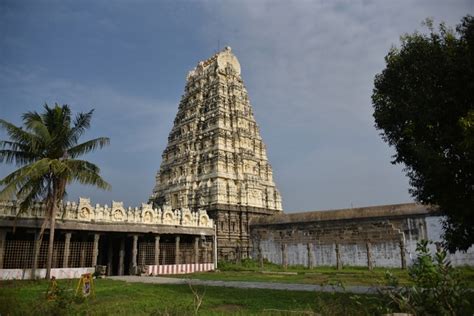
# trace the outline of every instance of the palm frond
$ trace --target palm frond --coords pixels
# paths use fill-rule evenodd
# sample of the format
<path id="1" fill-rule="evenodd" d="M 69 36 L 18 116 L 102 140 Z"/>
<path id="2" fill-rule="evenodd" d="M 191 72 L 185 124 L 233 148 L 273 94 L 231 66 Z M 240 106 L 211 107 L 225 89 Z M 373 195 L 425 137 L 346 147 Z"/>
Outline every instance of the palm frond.
<path id="1" fill-rule="evenodd" d="M 56 103 L 54 107 L 50 107 L 45 103 L 45 112 L 41 114 L 43 121 L 49 132 L 52 136 L 51 144 L 51 148 L 63 149 L 68 148 L 68 140 L 70 132 L 71 114 L 70 108 L 66 105 L 60 106 Z"/>
<path id="2" fill-rule="evenodd" d="M 8 141 L 0 140 L 0 148 L 5 149 L 17 150 L 20 149 L 24 150 L 28 148 L 26 145 L 21 143 L 12 141 Z"/>
<path id="3" fill-rule="evenodd" d="M 63 161 L 68 167 L 69 172 L 70 176 L 68 180 L 71 182 L 76 181 L 82 184 L 86 184 L 93 185 L 101 189 L 107 190 L 111 190 L 111 185 L 101 178 L 99 174 L 100 168 L 94 164 L 84 160 L 67 159 Z"/>
<path id="4" fill-rule="evenodd" d="M 73 159 L 66 159 L 62 161 L 67 165 L 69 171 L 74 173 L 75 172 L 86 170 L 91 172 L 100 173 L 100 168 L 96 165 L 95 164 L 85 160 Z"/>
<path id="5" fill-rule="evenodd" d="M 29 209 L 37 202 L 43 199 L 47 195 L 48 189 L 48 183 L 42 179 L 39 179 L 35 181 L 30 181 L 25 184 L 17 193 L 17 198 L 19 202 L 20 210 L 17 216 Z"/>
<path id="6" fill-rule="evenodd" d="M 22 119 L 27 127 L 29 123 L 35 121 L 43 121 L 41 115 L 35 111 L 32 112 L 30 111 L 25 113 L 22 115 Z"/>
<path id="7" fill-rule="evenodd" d="M 88 185 L 92 185 L 104 190 L 111 190 L 111 185 L 104 180 L 99 174 L 93 172 L 87 171 L 82 171 L 75 174 L 74 173 L 72 181 L 76 181 L 82 184 Z"/>
<path id="8" fill-rule="evenodd" d="M 48 143 L 51 139 L 51 135 L 46 125 L 44 124 L 42 116 L 36 112 L 28 112 L 24 114 L 23 113 L 23 117 L 24 125 L 36 135 L 44 141 L 42 142 Z"/>
<path id="9" fill-rule="evenodd" d="M 42 156 L 43 152 L 43 149 L 39 148 L 38 147 L 39 151 L 34 151 L 28 144 L 18 143 L 20 142 L 2 141 L 0 139 L 0 150 L 5 150 L 16 151 L 24 153 L 24 155 L 31 155 L 29 156 L 39 158 L 34 160 L 39 160 Z"/>
<path id="10" fill-rule="evenodd" d="M 95 150 L 95 149 L 100 148 L 100 149 L 110 144 L 110 139 L 105 137 L 98 137 L 100 138 L 93 139 L 80 144 L 73 147 L 68 150 L 68 154 L 71 158 L 75 158 Z"/>
<path id="11" fill-rule="evenodd" d="M 5 162 L 9 164 L 14 163 L 21 166 L 35 161 L 37 159 L 36 155 L 34 155 L 30 152 L 19 151 L 19 150 L 0 149 L 0 163 Z"/>
<path id="12" fill-rule="evenodd" d="M 32 181 L 37 181 L 42 178 L 46 177 L 50 173 L 50 169 L 51 159 L 45 158 L 40 160 L 26 166 L 19 168 L 0 180 L 0 184 L 5 186 L 0 193 L 0 200 L 8 200 L 12 198 L 15 193 L 19 191 L 27 182 Z"/>
<path id="13" fill-rule="evenodd" d="M 27 144 L 33 148 L 36 148 L 37 144 L 42 140 L 39 137 L 33 134 L 28 132 L 17 126 L 2 119 L 0 119 L 0 128 L 4 129 L 10 137 L 10 139 L 18 143 L 25 144 Z"/>
<path id="14" fill-rule="evenodd" d="M 74 126 L 72 127 L 70 137 L 72 141 L 71 146 L 75 145 L 78 141 L 85 131 L 87 129 L 90 127 L 90 121 L 91 121 L 94 110 L 93 108 L 92 110 L 86 113 L 78 113 L 75 118 L 74 122 Z"/>

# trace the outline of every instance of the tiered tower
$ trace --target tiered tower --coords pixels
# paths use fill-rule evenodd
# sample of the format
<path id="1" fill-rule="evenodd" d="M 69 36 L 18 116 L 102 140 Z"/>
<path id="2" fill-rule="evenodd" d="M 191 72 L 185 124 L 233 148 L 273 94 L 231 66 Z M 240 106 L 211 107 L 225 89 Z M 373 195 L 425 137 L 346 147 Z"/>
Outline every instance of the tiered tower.
<path id="1" fill-rule="evenodd" d="M 273 181 L 272 170 L 267 158 L 266 149 L 261 137 L 240 73 L 240 63 L 227 46 L 223 51 L 198 64 L 196 68 L 189 72 L 184 94 L 180 102 L 174 125 L 168 137 L 168 144 L 162 155 L 162 161 L 151 199 L 155 206 L 169 205 L 174 208 L 206 209 L 217 225 L 218 246 L 219 256 L 224 259 L 233 260 L 247 257 L 250 252 L 249 221 L 253 216 L 270 215 L 282 211 L 281 197 Z"/>

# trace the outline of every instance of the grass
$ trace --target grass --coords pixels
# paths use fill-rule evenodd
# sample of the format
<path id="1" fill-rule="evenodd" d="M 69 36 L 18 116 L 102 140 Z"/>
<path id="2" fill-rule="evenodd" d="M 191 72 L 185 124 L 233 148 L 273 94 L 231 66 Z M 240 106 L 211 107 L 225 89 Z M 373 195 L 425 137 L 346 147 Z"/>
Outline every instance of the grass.
<path id="1" fill-rule="evenodd" d="M 0 281 L 0 315 L 195 315 L 196 301 L 203 300 L 197 314 L 202 315 L 358 315 L 377 315 L 384 314 L 384 300 L 378 295 L 355 295 L 348 293 L 330 293 L 253 289 L 243 289 L 220 287 L 211 287 L 180 285 L 166 285 L 134 283 L 105 279 L 95 280 L 95 297 L 80 299 L 74 296 L 78 280 L 58 280 L 60 290 L 55 301 L 46 301 L 46 292 L 50 284 L 46 281 Z M 222 272 L 192 274 L 192 278 L 219 280 L 258 281 L 296 283 L 327 284 L 348 284 L 371 285 L 385 273 L 385 269 L 377 269 L 370 271 L 360 268 L 346 268 L 341 271 L 327 267 L 319 267 L 311 270 L 303 267 L 293 267 L 286 269 L 272 265 L 264 267 L 265 271 L 269 271 L 274 274 L 264 273 L 251 262 L 245 262 L 239 265 L 227 264 L 220 267 Z M 462 268 L 463 277 L 472 285 L 474 268 Z M 399 278 L 408 282 L 406 270 L 392 269 L 392 273 L 396 274 Z M 470 291 L 468 297 L 468 301 L 474 301 L 474 291 Z M 291 274 L 278 274 L 282 272 L 291 272 Z M 473 310 L 468 314 L 474 314 Z"/>
<path id="2" fill-rule="evenodd" d="M 169 285 L 130 283 L 107 279 L 95 280 L 95 297 L 85 299 L 77 298 L 74 294 L 78 280 L 58 280 L 59 290 L 56 301 L 46 301 L 46 292 L 50 283 L 46 281 L 0 281 L 0 315 L 196 315 L 197 304 L 202 298 L 202 303 L 197 314 L 202 315 L 370 315 L 383 315 L 386 301 L 378 295 L 355 295 L 348 293 L 328 293 L 255 289 L 245 289 L 180 285 Z M 246 260 L 239 264 L 224 263 L 219 266 L 220 272 L 197 273 L 183 277 L 212 280 L 258 281 L 271 282 L 318 284 L 371 285 L 382 284 L 386 269 L 377 268 L 371 271 L 363 268 L 349 267 L 340 270 L 330 267 L 319 267 L 312 269 L 301 267 L 290 267 L 286 269 L 277 265 L 266 263 L 261 269 L 255 261 Z M 474 268 L 460 268 L 461 275 L 470 287 L 474 287 Z M 409 283 L 408 272 L 398 269 L 387 269 L 394 275 L 405 284 Z M 474 291 L 470 291 L 467 300 L 474 301 Z M 473 310 L 468 314 L 474 314 Z"/>
<path id="3" fill-rule="evenodd" d="M 200 279 L 205 280 L 245 281 L 266 282 L 288 283 L 311 284 L 319 285 L 332 284 L 357 285 L 375 286 L 383 284 L 386 270 L 360 271 L 347 270 L 345 271 L 340 271 L 328 269 L 317 269 L 301 272 L 295 272 L 295 274 L 281 274 L 275 271 L 223 271 L 200 273 L 196 273 L 188 275 L 181 275 L 176 277 Z M 392 271 L 399 279 L 401 284 L 409 284 L 407 271 Z"/>
<path id="4" fill-rule="evenodd" d="M 48 287 L 48 281 L 0 281 L 0 315 L 193 315 L 195 297 L 188 285 L 166 285 L 131 283 L 104 279 L 95 280 L 95 297 L 79 301 L 73 294 L 78 280 L 59 280 L 59 287 L 65 290 L 58 295 L 57 301 L 48 302 L 45 298 L 45 293 Z M 338 294 L 254 289 L 240 289 L 213 287 L 195 287 L 195 291 L 203 298 L 203 303 L 199 310 L 199 315 L 220 315 L 224 314 L 247 315 L 312 315 L 317 312 L 326 315 L 365 315 L 378 314 L 377 296 L 365 295 L 355 297 L 347 293 Z"/>
<path id="5" fill-rule="evenodd" d="M 240 264 L 230 263 L 224 262 L 219 265 L 219 270 L 215 272 L 196 273 L 188 275 L 179 275 L 175 277 L 200 279 L 207 280 L 244 281 L 269 282 L 290 283 L 313 284 L 319 285 L 330 284 L 358 285 L 373 286 L 385 284 L 385 279 L 386 271 L 397 277 L 401 285 L 408 285 L 410 282 L 407 270 L 392 268 L 375 268 L 370 271 L 366 268 L 360 267 L 345 267 L 341 270 L 338 270 L 334 267 L 318 267 L 311 269 L 300 266 L 284 268 L 279 265 L 269 263 L 265 263 L 262 269 L 255 261 L 249 260 L 245 260 Z M 462 275 L 468 286 L 474 288 L 474 268 L 470 267 L 458 268 Z"/>

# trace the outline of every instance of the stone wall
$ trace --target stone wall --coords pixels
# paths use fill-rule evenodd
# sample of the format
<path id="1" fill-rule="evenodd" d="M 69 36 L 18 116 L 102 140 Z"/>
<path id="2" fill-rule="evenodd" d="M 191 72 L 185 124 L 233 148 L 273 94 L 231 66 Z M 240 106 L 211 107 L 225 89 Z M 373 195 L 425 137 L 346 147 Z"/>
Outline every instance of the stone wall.
<path id="1" fill-rule="evenodd" d="M 214 218 L 216 226 L 216 230 L 218 249 L 218 255 L 221 260 L 234 261 L 250 257 L 252 250 L 252 245 L 250 235 L 250 222 L 259 216 L 271 216 L 274 212 L 265 209 L 245 206 L 239 206 L 222 204 L 218 204 L 210 207 L 208 211 L 210 217 Z"/>
<path id="2" fill-rule="evenodd" d="M 427 217 L 426 219 L 428 239 L 433 241 L 435 243 L 430 245 L 431 250 L 435 251 L 436 247 L 436 243 L 442 242 L 442 223 L 441 225 L 442 217 Z M 449 259 L 454 266 L 474 266 L 474 248 L 472 245 L 466 252 L 457 251 L 453 254 L 449 254 Z"/>
<path id="3" fill-rule="evenodd" d="M 253 248 L 251 252 L 252 257 L 266 259 L 271 262 L 284 265 L 323 266 L 365 266 L 370 268 L 377 267 L 406 267 L 415 257 L 416 242 L 422 239 L 430 239 L 434 241 L 440 241 L 440 218 L 433 209 L 417 204 L 399 204 L 372 207 L 338 210 L 275 215 L 270 217 L 263 217 L 254 219 L 250 226 Z M 458 253 L 450 256 L 454 265 L 474 265 L 474 252 L 472 248 L 466 253 Z M 437 247 L 433 244 L 433 250 Z"/>

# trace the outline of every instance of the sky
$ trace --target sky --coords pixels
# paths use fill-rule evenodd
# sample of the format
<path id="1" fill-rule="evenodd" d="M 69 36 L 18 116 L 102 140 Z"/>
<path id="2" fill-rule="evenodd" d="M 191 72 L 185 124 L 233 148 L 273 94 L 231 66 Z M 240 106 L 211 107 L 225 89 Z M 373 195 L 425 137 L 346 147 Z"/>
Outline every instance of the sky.
<path id="1" fill-rule="evenodd" d="M 41 111 L 43 104 L 69 104 L 74 113 L 95 110 L 90 130 L 84 135 L 83 140 L 101 136 L 111 137 L 110 146 L 84 157 L 101 167 L 101 174 L 112 186 L 112 190 L 104 191 L 75 184 L 68 188 L 68 201 L 90 196 L 92 203 L 109 204 L 113 201 L 123 201 L 126 206 L 138 206 L 149 198 L 184 87 L 187 72 L 225 46 L 231 46 L 241 65 L 243 77 L 274 173 L 274 179 L 282 195 L 284 210 L 288 212 L 344 208 L 411 202 L 408 179 L 403 172 L 403 166 L 389 163 L 394 152 L 381 138 L 374 126 L 371 98 L 374 76 L 385 68 L 384 58 L 391 46 L 398 46 L 401 34 L 427 31 L 421 24 L 428 17 L 454 27 L 467 14 L 474 14 L 474 0 L 322 1 L 245 0 L 241 1 L 104 1 L 54 1 L 0 0 L 0 118 L 21 126 L 21 114 L 30 111 Z M 7 175 L 15 167 L 1 164 L 0 177 Z M 6 134 L 0 131 L 0 139 L 6 139 Z"/>

